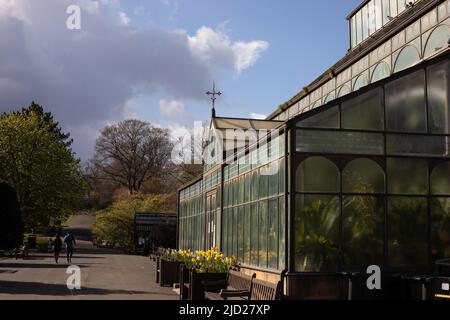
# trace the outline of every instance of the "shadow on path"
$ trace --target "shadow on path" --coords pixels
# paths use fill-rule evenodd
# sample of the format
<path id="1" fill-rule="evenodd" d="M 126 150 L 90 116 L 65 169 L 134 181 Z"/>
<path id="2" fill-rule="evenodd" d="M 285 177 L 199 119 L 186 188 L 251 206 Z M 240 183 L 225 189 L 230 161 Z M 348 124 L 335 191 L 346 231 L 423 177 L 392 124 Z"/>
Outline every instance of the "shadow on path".
<path id="1" fill-rule="evenodd" d="M 0 269 L 3 268 L 8 268 L 37 269 L 65 269 L 69 266 L 68 265 L 61 262 L 60 264 L 44 264 L 24 263 L 13 263 L 7 262 L 5 263 L 0 263 Z M 77 265 L 81 268 L 85 268 L 88 266 L 84 265 Z"/>
<path id="2" fill-rule="evenodd" d="M 92 295 L 102 295 L 121 294 L 125 295 L 140 294 L 150 294 L 165 295 L 169 296 L 171 294 L 167 294 L 159 292 L 155 293 L 151 292 L 135 291 L 123 290 L 91 288 L 83 288 L 80 290 L 69 290 L 66 285 L 29 282 L 3 281 L 0 281 L 0 294 L 12 294 L 35 295 L 65 296 Z"/>
<path id="3" fill-rule="evenodd" d="M 43 260 L 47 258 L 49 258 L 53 259 L 53 255 L 49 255 L 45 256 L 46 255 L 33 254 L 28 257 L 27 260 Z M 78 259 L 106 259 L 105 257 L 99 256 L 84 256 L 76 255 L 77 252 L 74 253 L 73 259 L 77 258 Z M 63 252 L 61 256 L 63 258 L 65 258 L 65 254 Z M 93 251 L 89 253 L 95 253 Z"/>

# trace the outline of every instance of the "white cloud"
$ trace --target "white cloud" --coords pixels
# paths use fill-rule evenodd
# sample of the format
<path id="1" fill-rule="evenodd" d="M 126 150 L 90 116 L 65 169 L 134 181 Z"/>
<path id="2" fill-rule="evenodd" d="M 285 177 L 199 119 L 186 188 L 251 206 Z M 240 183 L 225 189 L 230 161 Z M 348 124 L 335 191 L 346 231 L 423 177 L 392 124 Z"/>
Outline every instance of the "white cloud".
<path id="1" fill-rule="evenodd" d="M 238 73 L 239 74 L 246 69 L 254 65 L 264 51 L 268 49 L 269 45 L 267 41 L 253 41 L 248 43 L 244 42 L 238 42 L 233 45 L 233 51 L 235 55 L 235 68 Z"/>
<path id="2" fill-rule="evenodd" d="M 122 109 L 121 114 L 123 119 L 138 119 L 139 117 L 137 113 L 137 107 L 136 103 L 132 100 L 128 100 L 124 105 Z"/>
<path id="3" fill-rule="evenodd" d="M 263 114 L 260 114 L 252 112 L 251 114 L 250 112 L 250 118 L 253 119 L 263 120 L 267 118 L 267 116 Z"/>
<path id="4" fill-rule="evenodd" d="M 82 8 L 82 29 L 74 31 L 66 29 L 66 9 L 74 0 L 47 0 L 44 7 L 40 1 L 18 0 L 0 0 L 0 113 L 27 106 L 34 100 L 53 113 L 65 130 L 70 130 L 74 139 L 74 149 L 84 158 L 91 156 L 98 131 L 104 123 L 111 123 L 136 114 L 136 108 L 129 102 L 139 95 L 157 95 L 166 97 L 166 104 L 174 110 L 181 110 L 180 103 L 190 101 L 204 101 L 204 90 L 210 86 L 216 72 L 225 71 L 241 72 L 255 63 L 267 46 L 258 41 L 240 42 L 232 41 L 224 30 L 216 31 L 207 27 L 200 28 L 193 37 L 184 30 L 173 31 L 132 28 L 118 22 L 121 12 L 116 4 L 118 0 L 76 0 Z M 123 22 L 132 23 L 127 15 L 122 14 Z"/>
<path id="5" fill-rule="evenodd" d="M 196 55 L 213 66 L 214 63 L 218 63 L 221 65 L 233 65 L 235 71 L 239 74 L 250 67 L 254 65 L 264 51 L 268 49 L 269 45 L 268 42 L 262 40 L 247 42 L 240 41 L 236 42 L 231 41 L 228 35 L 222 30 L 215 30 L 211 28 L 203 26 L 197 31 L 196 36 L 188 37 L 191 50 Z"/>
<path id="6" fill-rule="evenodd" d="M 145 10 L 146 9 L 142 6 L 140 6 L 135 8 L 134 7 L 133 13 L 134 15 L 138 15 L 142 14 Z"/>
<path id="7" fill-rule="evenodd" d="M 119 20 L 122 25 L 129 25 L 130 21 L 130 19 L 128 15 L 124 12 L 120 11 L 122 12 L 119 12 Z"/>
<path id="8" fill-rule="evenodd" d="M 165 117 L 172 118 L 176 118 L 184 115 L 185 112 L 184 103 L 180 101 L 174 100 L 168 101 L 164 99 L 160 100 L 160 110 L 161 114 Z"/>

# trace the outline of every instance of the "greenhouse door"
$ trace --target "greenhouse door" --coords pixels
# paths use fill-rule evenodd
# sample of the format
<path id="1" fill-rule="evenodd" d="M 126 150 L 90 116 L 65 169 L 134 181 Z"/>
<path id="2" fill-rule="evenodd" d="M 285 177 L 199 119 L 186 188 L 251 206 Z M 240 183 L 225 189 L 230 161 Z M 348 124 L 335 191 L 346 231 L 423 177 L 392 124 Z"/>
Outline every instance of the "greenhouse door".
<path id="1" fill-rule="evenodd" d="M 207 227 L 206 234 L 206 250 L 209 250 L 211 248 L 216 247 L 216 212 L 217 208 L 216 201 L 216 191 L 207 194 L 206 203 L 206 229 Z"/>

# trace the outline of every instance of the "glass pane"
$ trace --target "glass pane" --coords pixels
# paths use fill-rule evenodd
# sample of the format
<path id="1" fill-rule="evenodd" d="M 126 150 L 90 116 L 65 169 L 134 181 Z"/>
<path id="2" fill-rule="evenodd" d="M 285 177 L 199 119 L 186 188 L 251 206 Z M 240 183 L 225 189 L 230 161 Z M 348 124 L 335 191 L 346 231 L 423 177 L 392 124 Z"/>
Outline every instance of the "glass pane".
<path id="1" fill-rule="evenodd" d="M 339 197 L 335 196 L 303 195 L 296 195 L 296 202 L 295 239 L 295 257 L 296 271 L 301 272 L 330 272 L 337 271 L 337 258 L 339 235 L 339 220 L 340 204 Z"/>
<path id="2" fill-rule="evenodd" d="M 224 184 L 224 193 L 223 206 L 226 207 L 228 206 L 228 184 Z"/>
<path id="3" fill-rule="evenodd" d="M 263 201 L 259 203 L 259 231 L 258 229 L 259 235 L 259 266 L 267 269 L 267 238 L 268 216 L 268 201 Z"/>
<path id="4" fill-rule="evenodd" d="M 373 0 L 371 1 L 370 1 L 368 5 L 369 19 L 369 33 L 370 35 L 374 33 L 376 30 L 376 23 L 375 8 L 375 4 Z"/>
<path id="5" fill-rule="evenodd" d="M 279 141 L 279 153 L 280 157 L 285 156 L 285 137 L 284 133 L 282 134 L 280 134 Z"/>
<path id="6" fill-rule="evenodd" d="M 425 91 L 424 85 L 425 83 L 425 76 L 423 71 L 419 71 L 414 73 L 393 81 L 385 86 L 386 102 L 386 107 L 387 129 L 395 131 L 418 132 L 426 132 L 427 128 L 426 121 L 426 114 Z"/>
<path id="7" fill-rule="evenodd" d="M 268 195 L 268 175 L 269 171 L 267 167 L 264 167 L 260 169 L 259 182 L 259 199 L 262 199 L 267 197 Z"/>
<path id="8" fill-rule="evenodd" d="M 279 159 L 281 155 L 280 152 L 280 137 L 278 136 L 275 137 L 273 136 L 272 135 L 272 139 L 269 144 L 269 161 L 271 161 Z"/>
<path id="9" fill-rule="evenodd" d="M 390 0 L 382 0 L 382 4 L 383 18 L 383 25 L 384 25 L 390 21 L 389 16 L 390 18 L 390 14 L 389 5 Z"/>
<path id="10" fill-rule="evenodd" d="M 245 195 L 244 200 L 246 203 L 250 201 L 251 199 L 251 176 L 252 175 L 248 174 L 245 177 Z"/>
<path id="11" fill-rule="evenodd" d="M 228 247 L 228 209 L 224 209 L 223 218 L 223 228 L 222 232 L 223 232 L 222 244 L 221 248 L 224 254 L 228 256 L 229 256 Z"/>
<path id="12" fill-rule="evenodd" d="M 280 163 L 279 168 L 279 193 L 282 194 L 284 193 L 285 185 L 285 159 L 281 159 L 279 163 Z"/>
<path id="13" fill-rule="evenodd" d="M 428 39 L 426 44 L 424 58 L 428 57 L 440 50 L 448 47 L 448 41 L 450 38 L 450 27 L 445 25 L 437 27 L 434 31 L 433 31 Z"/>
<path id="14" fill-rule="evenodd" d="M 268 160 L 268 148 L 267 144 L 263 144 L 265 145 L 259 147 L 258 152 L 258 164 L 261 165 L 267 164 Z"/>
<path id="15" fill-rule="evenodd" d="M 385 178 L 383 170 L 375 161 L 368 159 L 356 159 L 349 163 L 345 168 L 343 172 L 343 192 L 352 193 L 384 193 L 384 188 Z"/>
<path id="16" fill-rule="evenodd" d="M 381 0 L 373 0 L 375 1 L 375 5 L 376 21 L 376 28 L 377 30 L 381 28 L 382 26 L 382 15 L 383 15 L 382 11 Z"/>
<path id="17" fill-rule="evenodd" d="M 244 206 L 240 206 L 238 209 L 237 229 L 238 247 L 238 258 L 240 262 L 244 262 L 244 223 L 245 211 Z"/>
<path id="18" fill-rule="evenodd" d="M 406 6 L 406 0 L 397 0 L 397 4 L 398 4 L 397 6 L 398 14 L 402 13 L 405 10 Z"/>
<path id="19" fill-rule="evenodd" d="M 368 92 L 358 96 L 342 104 L 342 127 L 348 129 L 382 130 L 384 127 L 384 118 L 382 100 L 382 92 L 381 88 L 377 88 Z"/>
<path id="20" fill-rule="evenodd" d="M 423 160 L 409 159 L 399 159 L 389 158 L 387 161 L 388 192 L 395 194 L 428 194 L 428 166 L 427 161 Z"/>
<path id="21" fill-rule="evenodd" d="M 238 205 L 239 201 L 239 179 L 234 179 L 232 185 L 233 183 L 233 203 L 234 205 Z"/>
<path id="22" fill-rule="evenodd" d="M 423 270 L 427 265 L 428 255 L 427 226 L 427 202 L 426 198 L 397 197 L 390 197 L 388 200 L 388 254 L 389 266 L 395 268 L 400 268 L 411 272 L 417 270 Z"/>
<path id="23" fill-rule="evenodd" d="M 367 74 L 361 74 L 357 79 L 354 84 L 354 89 L 352 90 L 356 91 L 363 87 L 367 86 L 369 83 Z"/>
<path id="24" fill-rule="evenodd" d="M 434 168 L 431 174 L 431 193 L 435 195 L 450 195 L 450 162 L 444 162 Z"/>
<path id="25" fill-rule="evenodd" d="M 450 93 L 449 83 L 450 73 L 450 63 L 446 61 L 432 66 L 427 69 L 427 88 L 429 112 L 429 123 L 430 131 L 434 133 L 439 133 L 450 134 L 450 111 L 449 107 Z"/>
<path id="26" fill-rule="evenodd" d="M 364 154 L 382 155 L 384 152 L 384 139 L 382 134 L 375 133 L 353 132 L 327 131 L 301 130 L 297 130 L 297 144 L 296 148 L 297 152 L 324 153 L 347 154 Z"/>
<path id="27" fill-rule="evenodd" d="M 278 269 L 281 270 L 285 269 L 285 234 L 286 230 L 285 219 L 285 201 L 284 197 L 280 197 L 279 200 L 279 264 Z"/>
<path id="28" fill-rule="evenodd" d="M 359 11 L 356 15 L 356 20 L 357 38 L 357 44 L 361 43 L 362 39 L 363 41 L 362 34 L 362 18 L 361 11 Z"/>
<path id="29" fill-rule="evenodd" d="M 342 86 L 339 92 L 339 93 L 338 97 L 342 97 L 350 93 L 351 91 L 349 87 L 350 86 L 345 85 L 343 86 Z"/>
<path id="30" fill-rule="evenodd" d="M 398 72 L 406 69 L 414 65 L 418 62 L 420 61 L 420 56 L 418 51 L 415 47 L 411 46 L 408 46 L 403 49 L 402 49 L 397 58 L 394 69 L 394 72 Z"/>
<path id="31" fill-rule="evenodd" d="M 431 204 L 431 235 L 432 257 L 433 261 L 448 258 L 450 257 L 450 198 L 433 198 Z"/>
<path id="32" fill-rule="evenodd" d="M 259 170 L 252 172 L 252 200 L 256 200 L 258 199 L 259 183 Z"/>
<path id="33" fill-rule="evenodd" d="M 239 179 L 238 198 L 238 203 L 241 204 L 244 202 L 244 178 L 242 175 Z"/>
<path id="34" fill-rule="evenodd" d="M 450 157 L 450 138 L 443 136 L 433 136 L 411 135 L 391 134 L 387 136 L 387 151 L 388 155 L 398 155 L 419 156 Z"/>
<path id="35" fill-rule="evenodd" d="M 450 38 L 450 27 L 445 25 L 441 26 L 440 26 L 433 31 L 427 41 L 425 49 L 424 57 L 428 57 L 440 50 L 448 47 L 448 42 Z"/>
<path id="36" fill-rule="evenodd" d="M 269 196 L 279 195 L 278 194 L 278 176 L 279 170 L 278 161 L 277 161 L 270 163 L 270 172 L 269 170 L 270 175 L 268 179 L 269 179 Z"/>
<path id="37" fill-rule="evenodd" d="M 339 192 L 340 188 L 339 171 L 335 164 L 326 158 L 320 157 L 311 157 L 302 162 L 297 169 L 296 174 L 296 192 Z"/>
<path id="38" fill-rule="evenodd" d="M 343 248 L 343 264 L 344 268 L 362 270 L 370 265 L 377 265 L 381 266 L 383 264 L 384 248 L 384 211 L 385 203 L 383 198 L 363 196 L 349 196 L 343 198 L 343 230 L 342 234 Z"/>
<path id="39" fill-rule="evenodd" d="M 363 35 L 363 39 L 365 39 L 367 38 L 369 34 L 368 13 L 368 7 L 367 5 L 362 8 L 362 21 Z"/>
<path id="40" fill-rule="evenodd" d="M 354 17 L 352 17 L 351 22 L 351 29 L 352 43 L 352 47 L 355 47 L 357 44 L 357 37 L 356 22 L 356 18 Z"/>
<path id="41" fill-rule="evenodd" d="M 236 207 L 234 208 L 233 209 L 233 234 L 232 241 L 233 251 L 232 249 L 233 255 L 237 258 L 239 258 L 238 247 L 238 208 Z"/>
<path id="42" fill-rule="evenodd" d="M 269 202 L 269 215 L 268 238 L 268 267 L 271 269 L 278 269 L 278 223 L 279 219 L 278 214 L 278 198 Z"/>
<path id="43" fill-rule="evenodd" d="M 298 127 L 302 127 L 325 128 L 339 128 L 339 111 L 337 106 L 318 113 L 302 120 L 300 120 L 297 124 Z"/>
<path id="44" fill-rule="evenodd" d="M 248 265 L 250 265 L 251 261 L 250 257 L 251 251 L 250 253 L 251 233 L 251 218 L 250 205 L 246 205 L 245 208 L 244 230 L 244 263 Z"/>
<path id="45" fill-rule="evenodd" d="M 259 265 L 258 264 L 258 252 L 259 232 L 259 228 L 258 223 L 259 219 L 258 214 L 258 205 L 256 204 L 252 204 L 251 207 L 251 264 L 255 266 Z"/>
<path id="46" fill-rule="evenodd" d="M 328 94 L 324 101 L 324 104 L 326 104 L 330 102 L 335 99 L 335 95 L 333 93 L 329 93 L 331 94 Z"/>
<path id="47" fill-rule="evenodd" d="M 398 13 L 397 10 L 397 0 L 390 0 L 390 9 L 391 15 L 392 17 L 396 17 Z"/>
<path id="48" fill-rule="evenodd" d="M 374 70 L 372 76 L 372 83 L 374 83 L 378 81 L 386 78 L 390 76 L 390 69 L 389 65 L 385 62 L 380 62 Z"/>

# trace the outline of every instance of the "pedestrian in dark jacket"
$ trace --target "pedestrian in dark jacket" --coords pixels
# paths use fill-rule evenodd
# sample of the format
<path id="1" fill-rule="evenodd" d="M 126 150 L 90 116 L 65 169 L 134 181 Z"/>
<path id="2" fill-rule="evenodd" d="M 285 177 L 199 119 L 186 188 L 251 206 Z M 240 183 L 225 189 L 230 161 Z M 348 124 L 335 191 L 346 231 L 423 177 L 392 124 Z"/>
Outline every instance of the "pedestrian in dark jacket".
<path id="1" fill-rule="evenodd" d="M 58 234 L 52 244 L 54 254 L 55 262 L 58 263 L 60 253 L 62 248 L 62 243 L 63 245 L 61 238 Z"/>

